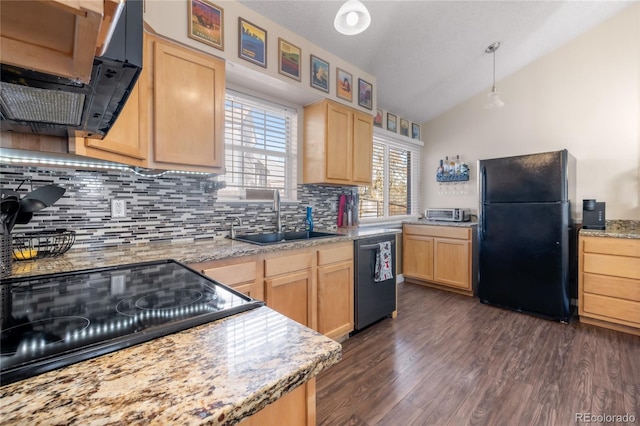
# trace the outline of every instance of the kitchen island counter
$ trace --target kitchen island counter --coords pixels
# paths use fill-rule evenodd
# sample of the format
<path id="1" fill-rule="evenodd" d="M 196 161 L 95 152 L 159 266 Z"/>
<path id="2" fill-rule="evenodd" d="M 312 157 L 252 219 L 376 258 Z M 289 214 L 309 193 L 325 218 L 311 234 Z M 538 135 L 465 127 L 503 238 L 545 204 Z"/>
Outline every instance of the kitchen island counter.
<path id="1" fill-rule="evenodd" d="M 250 415 L 316 376 L 321 371 L 339 361 L 341 354 L 341 345 L 266 307 L 261 307 L 253 310 L 157 339 L 4 386 L 0 388 L 0 416 L 3 424 L 149 424 L 192 424 L 231 425 Z"/>

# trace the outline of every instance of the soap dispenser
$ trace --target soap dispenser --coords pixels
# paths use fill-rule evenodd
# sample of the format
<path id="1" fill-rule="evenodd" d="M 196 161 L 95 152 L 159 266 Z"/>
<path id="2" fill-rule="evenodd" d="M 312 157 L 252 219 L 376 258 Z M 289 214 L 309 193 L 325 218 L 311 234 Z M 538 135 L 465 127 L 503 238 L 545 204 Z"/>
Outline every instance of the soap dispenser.
<path id="1" fill-rule="evenodd" d="M 307 206 L 307 210 L 306 221 L 307 231 L 312 232 L 313 230 L 314 224 L 313 226 L 312 208 L 311 206 Z"/>

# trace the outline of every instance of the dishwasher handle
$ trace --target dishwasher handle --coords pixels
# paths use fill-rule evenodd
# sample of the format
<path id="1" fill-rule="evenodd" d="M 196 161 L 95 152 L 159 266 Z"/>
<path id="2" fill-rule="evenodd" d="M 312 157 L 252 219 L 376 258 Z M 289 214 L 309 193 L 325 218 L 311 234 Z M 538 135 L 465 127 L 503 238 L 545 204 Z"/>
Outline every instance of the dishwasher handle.
<path id="1" fill-rule="evenodd" d="M 367 245 L 362 245 L 358 247 L 361 249 L 369 250 L 373 249 L 377 249 L 379 248 L 379 244 L 369 244 Z"/>

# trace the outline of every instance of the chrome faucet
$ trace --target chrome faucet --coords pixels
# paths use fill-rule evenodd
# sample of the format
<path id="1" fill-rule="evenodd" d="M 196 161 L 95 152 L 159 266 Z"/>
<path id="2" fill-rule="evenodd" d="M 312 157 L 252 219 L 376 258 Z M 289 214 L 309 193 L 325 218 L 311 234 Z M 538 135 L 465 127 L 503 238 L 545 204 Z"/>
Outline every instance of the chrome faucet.
<path id="1" fill-rule="evenodd" d="M 232 239 L 236 237 L 236 232 L 234 227 L 234 223 L 237 219 L 238 225 L 238 226 L 242 226 L 242 221 L 240 217 L 237 216 L 232 218 L 230 230 L 230 238 Z"/>
<path id="2" fill-rule="evenodd" d="M 281 231 L 282 233 L 281 213 L 280 198 L 280 194 L 278 190 L 274 190 L 273 197 L 273 209 L 276 213 L 276 232 L 280 233 Z"/>

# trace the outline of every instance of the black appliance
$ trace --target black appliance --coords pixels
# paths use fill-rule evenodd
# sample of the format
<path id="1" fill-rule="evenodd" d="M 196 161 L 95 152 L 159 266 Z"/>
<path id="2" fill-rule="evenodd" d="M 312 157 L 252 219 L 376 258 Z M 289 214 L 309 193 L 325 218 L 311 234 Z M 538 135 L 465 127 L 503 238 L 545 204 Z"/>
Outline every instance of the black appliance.
<path id="1" fill-rule="evenodd" d="M 571 206 L 575 199 L 575 159 L 565 150 L 560 151 L 478 161 L 480 196 L 478 237 L 479 243 L 479 272 L 478 295 L 481 302 L 515 310 L 567 323 L 571 315 L 570 297 L 578 292 L 575 288 L 575 233 L 571 213 Z"/>
<path id="2" fill-rule="evenodd" d="M 2 298 L 0 362 L 0 386 L 10 383 L 176 332 L 264 305 L 213 280 L 175 261 L 164 260 L 97 269 L 3 280 L 0 285 Z"/>
<path id="3" fill-rule="evenodd" d="M 115 28 L 108 47 L 103 55 L 94 59 L 90 81 L 87 85 L 73 80 L 5 64 L 1 64 L 0 119 L 0 130 L 24 133 L 46 134 L 66 137 L 75 135 L 76 130 L 86 137 L 103 138 L 115 122 L 136 83 L 142 68 L 143 36 L 143 8 L 142 0 L 127 0 Z"/>
<path id="4" fill-rule="evenodd" d="M 582 227 L 586 229 L 590 229 L 603 230 L 606 228 L 605 207 L 605 202 L 598 202 L 594 199 L 588 199 L 583 201 L 583 212 Z"/>
<path id="5" fill-rule="evenodd" d="M 356 240 L 354 245 L 355 255 L 355 266 L 354 298 L 355 330 L 360 330 L 389 315 L 396 309 L 396 281 L 395 234 L 390 234 Z M 381 242 L 391 242 L 391 253 L 392 279 L 376 282 L 375 279 L 376 259 Z"/>

